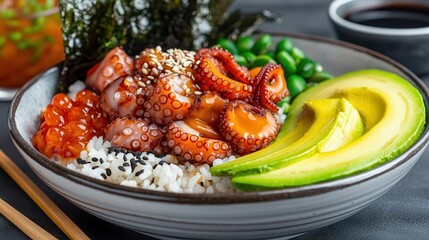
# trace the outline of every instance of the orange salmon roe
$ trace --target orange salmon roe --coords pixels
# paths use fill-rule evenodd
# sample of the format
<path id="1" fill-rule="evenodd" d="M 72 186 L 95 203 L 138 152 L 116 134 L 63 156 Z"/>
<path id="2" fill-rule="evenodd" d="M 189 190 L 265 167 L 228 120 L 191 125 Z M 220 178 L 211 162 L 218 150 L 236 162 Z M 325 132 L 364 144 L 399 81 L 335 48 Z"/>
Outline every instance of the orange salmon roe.
<path id="1" fill-rule="evenodd" d="M 63 93 L 56 94 L 53 98 L 51 104 L 48 105 L 40 118 L 41 124 L 37 132 L 32 139 L 33 145 L 42 153 L 49 158 L 58 157 L 65 160 L 72 159 L 79 157 L 81 152 L 89 141 L 95 136 L 104 136 L 104 129 L 108 123 L 107 119 L 102 116 L 99 106 L 99 96 L 95 93 L 89 90 L 83 90 L 77 93 L 75 101 Z"/>

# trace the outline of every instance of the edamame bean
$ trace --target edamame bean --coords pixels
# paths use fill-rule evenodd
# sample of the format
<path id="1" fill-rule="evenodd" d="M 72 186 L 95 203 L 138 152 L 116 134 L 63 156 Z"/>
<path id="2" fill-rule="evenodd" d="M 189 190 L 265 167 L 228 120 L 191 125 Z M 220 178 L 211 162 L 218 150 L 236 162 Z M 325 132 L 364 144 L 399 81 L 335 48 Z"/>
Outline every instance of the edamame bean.
<path id="1" fill-rule="evenodd" d="M 291 55 L 294 59 L 297 64 L 303 59 L 306 57 L 305 53 L 300 49 L 296 47 L 294 47 L 291 51 Z"/>
<path id="2" fill-rule="evenodd" d="M 257 55 L 259 55 L 267 52 L 273 41 L 272 38 L 272 36 L 268 34 L 264 34 L 256 41 L 252 48 L 252 52 Z"/>
<path id="3" fill-rule="evenodd" d="M 319 82 L 329 79 L 333 78 L 333 76 L 329 73 L 325 71 L 320 71 L 322 72 L 317 72 L 307 80 L 310 82 Z"/>
<path id="4" fill-rule="evenodd" d="M 276 55 L 275 51 L 270 50 L 271 51 L 269 51 L 265 54 L 269 56 L 273 59 L 277 58 L 276 57 Z"/>
<path id="5" fill-rule="evenodd" d="M 234 55 L 238 54 L 238 50 L 234 43 L 230 40 L 228 39 L 222 38 L 220 39 L 219 39 L 218 43 L 221 47 L 222 48 L 228 51 L 233 55 Z"/>
<path id="6" fill-rule="evenodd" d="M 289 110 L 290 106 L 290 103 L 283 100 L 282 100 L 277 104 L 279 107 L 279 108 L 283 109 L 283 113 L 287 114 Z"/>
<path id="7" fill-rule="evenodd" d="M 303 58 L 300 62 L 297 69 L 299 74 L 300 75 L 305 78 L 308 78 L 312 76 L 315 72 L 316 63 L 310 59 L 308 58 Z"/>
<path id="8" fill-rule="evenodd" d="M 257 55 L 252 65 L 252 68 L 257 67 L 262 67 L 268 63 L 276 63 L 270 56 L 266 55 L 259 55 L 258 57 Z"/>
<path id="9" fill-rule="evenodd" d="M 252 65 L 256 57 L 255 54 L 251 53 L 253 52 L 247 51 L 245 51 L 240 54 L 244 57 L 245 57 L 249 65 Z"/>
<path id="10" fill-rule="evenodd" d="M 294 46 L 293 42 L 289 39 L 287 38 L 285 38 L 283 39 L 277 43 L 276 50 L 277 54 L 278 53 L 282 51 L 291 52 L 294 47 Z"/>
<path id="11" fill-rule="evenodd" d="M 240 55 L 234 55 L 234 58 L 237 63 L 242 66 L 248 66 L 248 62 L 247 62 L 246 58 Z"/>
<path id="12" fill-rule="evenodd" d="M 236 45 L 237 47 L 239 52 L 242 53 L 245 51 L 251 51 L 252 47 L 253 47 L 255 42 L 252 37 L 248 36 L 243 36 L 245 37 L 241 37 L 236 41 Z"/>
<path id="13" fill-rule="evenodd" d="M 305 79 L 298 75 L 292 75 L 287 78 L 287 84 L 290 94 L 290 95 L 292 98 L 299 94 L 301 92 L 306 88 L 306 83 Z"/>
<path id="14" fill-rule="evenodd" d="M 278 52 L 276 58 L 277 62 L 281 64 L 283 68 L 283 69 L 287 74 L 291 74 L 295 73 L 297 69 L 295 60 L 292 57 L 289 53 L 285 51 L 280 51 L 282 52 Z"/>

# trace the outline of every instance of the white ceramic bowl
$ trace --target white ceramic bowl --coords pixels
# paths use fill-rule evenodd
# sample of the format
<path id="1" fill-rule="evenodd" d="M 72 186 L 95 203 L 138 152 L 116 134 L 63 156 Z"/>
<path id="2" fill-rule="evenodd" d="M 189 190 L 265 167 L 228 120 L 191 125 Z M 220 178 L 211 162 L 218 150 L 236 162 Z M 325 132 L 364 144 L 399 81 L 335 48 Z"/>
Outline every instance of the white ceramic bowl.
<path id="1" fill-rule="evenodd" d="M 161 238 L 228 239 L 256 239 L 293 236 L 334 223 L 352 215 L 386 192 L 406 174 L 421 156 L 427 146 L 429 133 L 427 125 L 422 137 L 405 153 L 389 162 L 371 170 L 349 177 L 329 182 L 302 187 L 273 191 L 238 194 L 180 194 L 152 191 L 116 185 L 88 177 L 63 167 L 48 159 L 34 149 L 30 140 L 38 125 L 38 117 L 42 109 L 50 102 L 55 90 L 59 68 L 58 65 L 32 81 L 19 91 L 12 103 L 9 115 L 9 123 L 12 138 L 23 157 L 38 176 L 49 186 L 74 204 L 94 215 L 113 223 L 145 234 Z M 427 110 L 429 94 L 423 83 L 413 74 L 402 66 L 383 56 L 363 48 L 331 40 L 299 35 L 287 35 L 312 58 L 322 63 L 328 71 L 336 75 L 359 69 L 372 68 L 382 69 L 399 74 L 417 87 L 423 96 Z"/>

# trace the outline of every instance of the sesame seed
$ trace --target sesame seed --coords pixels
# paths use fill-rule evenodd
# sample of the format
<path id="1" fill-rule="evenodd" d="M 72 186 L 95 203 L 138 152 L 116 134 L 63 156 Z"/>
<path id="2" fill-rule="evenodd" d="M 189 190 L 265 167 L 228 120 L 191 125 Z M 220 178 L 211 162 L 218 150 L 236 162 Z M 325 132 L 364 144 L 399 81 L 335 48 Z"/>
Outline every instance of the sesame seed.
<path id="1" fill-rule="evenodd" d="M 77 158 L 77 160 L 76 160 L 78 164 L 82 165 L 88 163 L 86 161 L 81 158 Z"/>
<path id="2" fill-rule="evenodd" d="M 124 167 L 122 166 L 118 166 L 118 169 L 121 171 L 125 172 L 126 171 Z"/>
<path id="3" fill-rule="evenodd" d="M 194 93 L 197 95 L 201 95 L 203 93 L 200 91 L 195 91 Z"/>
<path id="4" fill-rule="evenodd" d="M 106 171 L 107 176 L 111 176 L 112 173 L 110 168 L 107 168 Z"/>
<path id="5" fill-rule="evenodd" d="M 137 177 L 143 173 L 144 172 L 143 168 L 142 170 L 137 171 L 135 174 L 136 178 Z"/>
<path id="6" fill-rule="evenodd" d="M 146 165 L 146 162 L 142 159 L 140 159 L 139 162 L 141 165 Z"/>
<path id="7" fill-rule="evenodd" d="M 103 165 L 104 161 L 101 157 L 99 160 L 101 165 L 102 163 Z"/>
<path id="8" fill-rule="evenodd" d="M 136 94 L 141 94 L 143 90 L 142 88 L 138 88 L 136 92 Z"/>
<path id="9" fill-rule="evenodd" d="M 107 179 L 107 178 L 106 174 L 102 173 L 101 172 L 101 177 L 103 177 L 103 179 Z"/>
<path id="10" fill-rule="evenodd" d="M 154 80 L 154 78 L 155 77 L 151 76 L 146 77 L 151 80 Z"/>
<path id="11" fill-rule="evenodd" d="M 98 160 L 98 159 L 94 157 L 91 159 L 93 162 L 97 162 Z"/>
<path id="12" fill-rule="evenodd" d="M 138 85 L 142 87 L 146 87 L 146 84 L 144 82 L 140 81 L 139 80 Z"/>
<path id="13" fill-rule="evenodd" d="M 143 68 L 147 69 L 145 68 L 148 68 L 148 63 L 146 62 L 144 62 L 143 67 Z"/>
<path id="14" fill-rule="evenodd" d="M 143 74 L 147 75 L 148 73 L 148 72 L 146 68 L 142 68 L 141 70 Z"/>
<path id="15" fill-rule="evenodd" d="M 124 167 L 130 166 L 130 163 L 126 162 L 124 163 L 123 164 Z"/>
<path id="16" fill-rule="evenodd" d="M 100 166 L 93 166 L 92 168 L 93 170 L 98 168 Z"/>
<path id="17" fill-rule="evenodd" d="M 152 68 L 152 73 L 156 75 L 160 74 L 159 73 L 157 69 L 156 68 Z"/>

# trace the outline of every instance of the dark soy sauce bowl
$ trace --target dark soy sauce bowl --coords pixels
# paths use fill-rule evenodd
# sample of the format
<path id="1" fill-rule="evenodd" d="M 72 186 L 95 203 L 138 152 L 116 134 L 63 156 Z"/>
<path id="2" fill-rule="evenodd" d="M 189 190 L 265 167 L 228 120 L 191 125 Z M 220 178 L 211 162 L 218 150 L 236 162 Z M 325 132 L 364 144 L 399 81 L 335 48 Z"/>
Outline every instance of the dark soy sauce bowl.
<path id="1" fill-rule="evenodd" d="M 331 3 L 329 10 L 329 16 L 335 28 L 339 39 L 372 49 L 390 57 L 401 63 L 420 76 L 429 74 L 429 1 L 425 0 L 336 0 Z"/>

